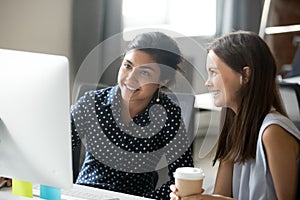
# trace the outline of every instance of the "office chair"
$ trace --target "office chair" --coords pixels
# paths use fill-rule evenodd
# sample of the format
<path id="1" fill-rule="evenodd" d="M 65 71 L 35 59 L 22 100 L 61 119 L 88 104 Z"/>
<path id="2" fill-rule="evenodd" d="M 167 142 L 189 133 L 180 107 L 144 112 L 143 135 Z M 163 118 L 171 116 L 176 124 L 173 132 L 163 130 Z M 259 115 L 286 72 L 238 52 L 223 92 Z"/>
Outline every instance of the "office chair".
<path id="1" fill-rule="evenodd" d="M 280 82 L 279 83 L 279 89 L 282 99 L 284 105 L 286 110 L 289 117 L 295 124 L 298 128 L 299 130 L 300 128 L 300 85 L 297 83 L 289 83 L 282 81 Z"/>

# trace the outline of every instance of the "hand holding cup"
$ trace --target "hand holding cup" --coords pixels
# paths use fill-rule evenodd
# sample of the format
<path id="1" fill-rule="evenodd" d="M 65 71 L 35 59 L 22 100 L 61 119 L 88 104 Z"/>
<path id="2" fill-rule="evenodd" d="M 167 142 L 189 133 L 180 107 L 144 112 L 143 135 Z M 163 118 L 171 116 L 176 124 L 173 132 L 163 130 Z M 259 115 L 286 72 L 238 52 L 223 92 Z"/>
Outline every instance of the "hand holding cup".
<path id="1" fill-rule="evenodd" d="M 186 167 L 182 167 L 177 169 L 174 173 L 175 183 L 176 188 L 178 189 L 177 194 L 181 197 L 197 194 L 201 194 L 203 190 L 202 191 L 203 180 L 205 176 L 203 170 L 200 168 Z"/>

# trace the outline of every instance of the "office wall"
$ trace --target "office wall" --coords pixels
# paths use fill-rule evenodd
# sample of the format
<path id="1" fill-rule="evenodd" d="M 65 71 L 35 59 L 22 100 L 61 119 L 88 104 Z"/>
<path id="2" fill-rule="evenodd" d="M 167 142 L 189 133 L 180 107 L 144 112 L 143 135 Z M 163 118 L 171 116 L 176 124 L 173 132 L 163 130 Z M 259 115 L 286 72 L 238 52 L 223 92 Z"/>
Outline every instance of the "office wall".
<path id="1" fill-rule="evenodd" d="M 0 48 L 20 50 L 63 55 L 67 56 L 71 62 L 72 61 L 71 52 L 71 33 L 72 25 L 71 20 L 72 4 L 72 0 L 0 0 Z"/>
<path id="2" fill-rule="evenodd" d="M 122 23 L 122 1 L 120 0 L 73 0 L 73 10 L 72 53 L 74 57 L 74 71 L 81 77 L 76 77 L 76 82 L 93 82 L 93 80 L 100 79 L 101 75 L 105 69 L 104 63 L 106 63 L 105 59 L 112 56 L 109 55 L 119 51 L 120 51 L 122 40 L 115 43 L 110 42 L 109 47 L 104 49 L 103 55 L 99 56 L 99 66 L 94 66 L 93 72 L 86 77 L 81 75 L 79 70 L 82 66 L 83 62 L 88 56 L 93 51 L 98 48 L 101 43 L 106 40 L 121 32 Z M 117 82 L 111 82 L 112 77 L 117 73 L 115 68 L 110 70 L 112 71 L 107 72 L 107 76 L 101 78 L 104 83 L 110 85 Z M 74 83 L 75 91 L 77 86 L 75 82 Z"/>

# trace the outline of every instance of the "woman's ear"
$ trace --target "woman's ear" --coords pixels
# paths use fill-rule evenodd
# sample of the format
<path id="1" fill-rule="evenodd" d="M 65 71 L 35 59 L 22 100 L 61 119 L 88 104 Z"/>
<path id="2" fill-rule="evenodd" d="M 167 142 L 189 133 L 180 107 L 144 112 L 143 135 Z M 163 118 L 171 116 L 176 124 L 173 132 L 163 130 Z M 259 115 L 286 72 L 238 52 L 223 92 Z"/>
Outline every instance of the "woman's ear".
<path id="1" fill-rule="evenodd" d="M 245 66 L 244 68 L 243 66 L 242 73 L 242 82 L 243 84 L 247 84 L 249 82 L 251 74 L 251 68 L 249 66 Z"/>

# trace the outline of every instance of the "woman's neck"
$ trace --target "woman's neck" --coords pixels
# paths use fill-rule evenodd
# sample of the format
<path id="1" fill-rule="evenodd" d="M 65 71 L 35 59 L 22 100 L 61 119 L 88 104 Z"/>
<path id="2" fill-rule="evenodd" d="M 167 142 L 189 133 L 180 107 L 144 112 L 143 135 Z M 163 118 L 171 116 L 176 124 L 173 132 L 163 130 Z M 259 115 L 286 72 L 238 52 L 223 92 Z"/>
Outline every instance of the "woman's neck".
<path id="1" fill-rule="evenodd" d="M 126 102 L 122 101 L 121 106 L 121 117 L 123 122 L 128 125 L 131 119 L 137 115 L 138 114 L 142 112 L 146 108 L 150 101 L 148 102 L 136 102 L 129 101 L 131 102 Z"/>

